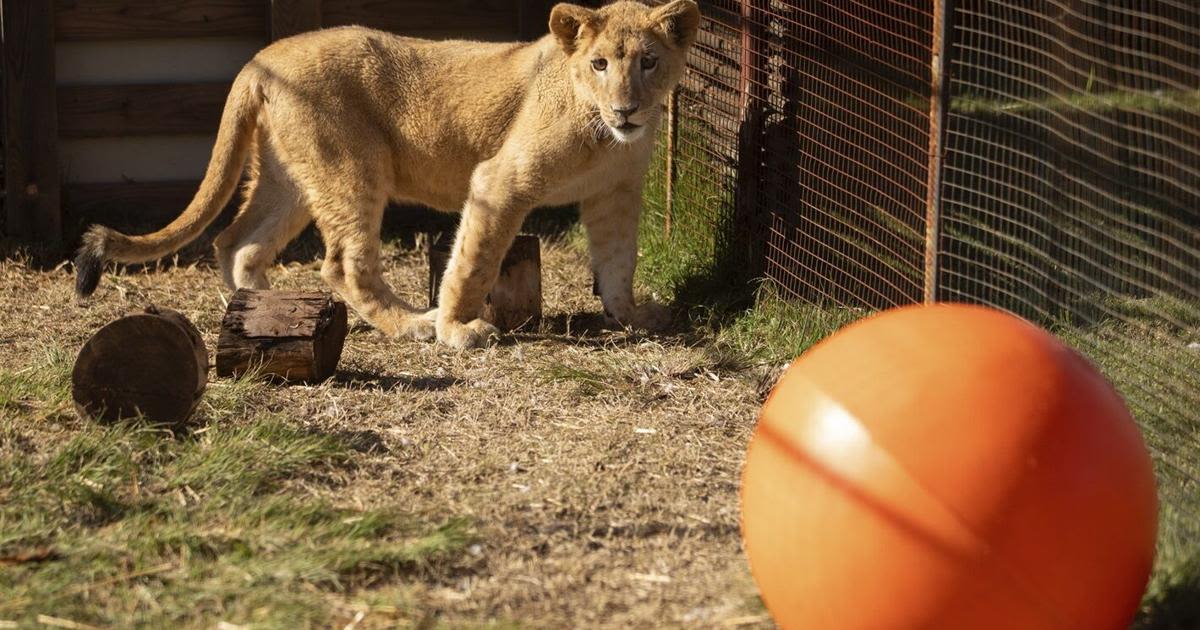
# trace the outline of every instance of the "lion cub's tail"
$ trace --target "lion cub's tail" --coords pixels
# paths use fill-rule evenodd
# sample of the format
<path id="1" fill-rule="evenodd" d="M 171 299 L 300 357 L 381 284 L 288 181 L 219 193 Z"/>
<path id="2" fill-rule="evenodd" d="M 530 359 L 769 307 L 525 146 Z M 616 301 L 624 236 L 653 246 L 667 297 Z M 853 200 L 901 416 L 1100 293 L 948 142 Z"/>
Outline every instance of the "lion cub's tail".
<path id="1" fill-rule="evenodd" d="M 98 225 L 90 227 L 82 237 L 82 244 L 75 259 L 77 296 L 85 297 L 93 293 L 99 282 L 105 262 L 137 263 L 156 260 L 177 250 L 196 238 L 219 214 L 235 192 L 252 143 L 258 112 L 262 101 L 258 73 L 248 65 L 235 80 L 224 108 L 211 159 L 197 193 L 182 214 L 165 227 L 151 234 L 132 236 Z"/>

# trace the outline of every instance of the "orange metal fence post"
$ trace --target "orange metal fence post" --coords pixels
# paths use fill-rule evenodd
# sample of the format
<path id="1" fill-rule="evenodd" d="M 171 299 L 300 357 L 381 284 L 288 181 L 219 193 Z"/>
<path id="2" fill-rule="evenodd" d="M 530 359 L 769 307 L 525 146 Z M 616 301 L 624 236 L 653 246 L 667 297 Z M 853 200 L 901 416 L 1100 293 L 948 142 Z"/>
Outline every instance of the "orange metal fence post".
<path id="1" fill-rule="evenodd" d="M 939 266 L 939 244 L 941 229 L 941 194 L 946 118 L 949 90 L 948 64 L 946 59 L 953 7 L 952 0 L 934 0 L 930 87 L 928 187 L 927 193 L 924 278 L 924 302 L 929 303 L 937 301 Z"/>
<path id="2" fill-rule="evenodd" d="M 665 200 L 663 232 L 668 239 L 671 235 L 674 210 L 674 192 L 677 170 L 676 152 L 680 149 L 677 141 L 678 125 L 678 89 L 672 91 L 668 98 L 667 105 L 667 120 L 665 172 Z"/>

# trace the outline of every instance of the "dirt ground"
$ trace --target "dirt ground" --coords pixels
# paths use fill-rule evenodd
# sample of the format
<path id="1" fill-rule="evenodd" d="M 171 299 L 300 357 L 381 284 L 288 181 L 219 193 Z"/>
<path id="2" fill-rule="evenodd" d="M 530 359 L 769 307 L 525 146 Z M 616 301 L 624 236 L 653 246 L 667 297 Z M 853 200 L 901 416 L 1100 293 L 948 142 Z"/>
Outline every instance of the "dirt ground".
<path id="1" fill-rule="evenodd" d="M 583 254 L 568 243 L 543 246 L 546 321 L 537 332 L 512 336 L 498 347 L 460 354 L 435 345 L 387 339 L 351 315 L 351 330 L 335 380 L 315 387 L 270 387 L 257 391 L 256 407 L 279 414 L 305 429 L 352 438 L 358 452 L 352 465 L 325 482 L 294 481 L 310 492 L 350 509 L 395 508 L 432 522 L 464 516 L 474 524 L 477 539 L 460 561 L 363 592 L 329 592 L 337 617 L 364 627 L 423 621 L 455 626 L 494 623 L 533 627 L 770 627 L 739 546 L 737 498 L 739 468 L 761 399 L 762 370 L 733 370 L 694 332 L 644 338 L 596 330 L 600 310 Z M 75 304 L 69 271 L 36 272 L 17 262 L 4 262 L 0 280 L 0 353 L 9 367 L 35 366 L 49 347 L 74 353 L 88 335 L 113 318 L 151 303 L 180 310 L 199 327 L 212 353 L 228 293 L 212 266 L 197 264 L 106 277 L 87 307 Z M 425 269 L 423 254 L 390 248 L 387 278 L 403 298 L 424 305 Z M 276 288 L 322 289 L 316 262 L 282 264 L 271 273 Z M 230 386 L 210 375 L 210 393 Z"/>

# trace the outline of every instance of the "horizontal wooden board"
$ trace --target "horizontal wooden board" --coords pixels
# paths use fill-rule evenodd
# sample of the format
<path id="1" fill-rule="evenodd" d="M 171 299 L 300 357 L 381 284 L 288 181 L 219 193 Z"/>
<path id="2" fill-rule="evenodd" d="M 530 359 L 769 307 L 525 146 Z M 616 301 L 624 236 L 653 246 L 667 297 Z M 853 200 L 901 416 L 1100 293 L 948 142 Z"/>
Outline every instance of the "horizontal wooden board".
<path id="1" fill-rule="evenodd" d="M 55 0 L 55 35 L 57 41 L 199 37 L 267 37 L 267 2 L 260 0 Z"/>
<path id="2" fill-rule="evenodd" d="M 181 214 L 200 186 L 198 181 L 173 181 L 169 182 L 132 182 L 73 184 L 66 184 L 63 195 L 64 225 L 64 240 L 70 252 L 78 248 L 80 235 L 89 225 L 100 224 L 131 234 L 146 234 L 162 228 Z M 193 259 L 211 254 L 211 239 L 232 220 L 241 195 L 235 195 L 217 218 L 196 241 L 184 247 L 179 253 L 183 259 Z"/>
<path id="3" fill-rule="evenodd" d="M 410 36 L 437 39 L 475 39 L 489 41 L 514 41 L 518 39 L 519 21 L 518 0 L 322 0 L 322 23 L 324 27 L 357 24 Z"/>
<path id="4" fill-rule="evenodd" d="M 265 42 L 260 38 L 184 38 L 145 40 L 122 40 L 56 43 L 54 56 L 57 84 L 61 86 L 90 85 L 140 85 L 230 82 L 263 47 Z"/>
<path id="5" fill-rule="evenodd" d="M 138 226 L 141 232 L 147 232 L 164 225 L 181 213 L 194 196 L 199 186 L 199 181 L 175 181 L 171 182 L 132 182 L 69 184 L 64 192 L 63 201 L 66 212 L 73 224 L 98 222 L 122 228 Z"/>
<path id="6" fill-rule="evenodd" d="M 67 183 L 95 183 L 128 181 L 149 182 L 164 182 L 201 179 L 210 163 L 216 134 L 179 134 L 174 135 L 133 135 L 113 137 L 79 138 L 63 138 L 59 139 L 60 161 Z"/>
<path id="7" fill-rule="evenodd" d="M 216 131 L 231 83 L 211 83 L 164 85 L 104 85 L 59 87 L 58 94 L 59 135 L 64 138 L 81 138 L 138 135 L 181 134 L 210 134 Z"/>
<path id="8" fill-rule="evenodd" d="M 553 2 L 549 0 L 526 0 L 517 2 L 517 38 L 523 41 L 533 41 L 548 33 L 549 15 Z"/>
<path id="9" fill-rule="evenodd" d="M 321 28 L 321 0 L 268 0 L 270 7 L 269 28 L 271 41 L 285 38 L 296 34 Z"/>
<path id="10" fill-rule="evenodd" d="M 270 30 L 268 2 L 248 0 L 55 0 L 55 32 L 57 41 L 129 40 L 210 37 L 252 37 L 268 39 Z M 522 10 L 520 0 L 324 0 L 321 4 L 321 25 L 328 26 L 359 24 L 408 35 L 435 38 L 457 38 L 501 41 L 539 37 L 547 32 L 546 24 L 521 22 L 543 12 L 539 5 L 536 11 Z"/>
<path id="11" fill-rule="evenodd" d="M 200 181 L 170 181 L 166 182 L 131 182 L 68 184 L 63 193 L 64 239 L 68 251 L 74 251 L 79 245 L 79 235 L 91 224 L 100 224 L 133 234 L 145 234 L 165 226 L 182 213 L 199 188 Z M 409 247 L 415 246 L 414 235 L 418 233 L 437 232 L 453 234 L 455 217 L 419 207 L 390 207 L 385 213 L 383 231 L 385 238 L 400 239 Z M 210 239 L 231 221 L 243 196 L 239 193 L 234 195 L 221 214 L 197 241 L 189 245 L 184 252 L 187 256 L 203 255 L 209 251 Z M 301 247 L 298 251 L 310 259 L 313 254 Z"/>
<path id="12" fill-rule="evenodd" d="M 170 182 L 136 182 L 69 184 L 65 187 L 63 199 L 64 250 L 70 252 L 78 250 L 81 233 L 91 224 L 100 224 L 132 234 L 144 234 L 162 228 L 182 213 L 198 189 L 199 181 L 174 181 Z M 453 235 L 458 217 L 419 207 L 390 206 L 385 213 L 382 229 L 383 238 L 401 243 L 408 248 L 416 247 L 418 234 L 436 234 Z M 232 221 L 242 197 L 240 193 L 234 196 L 216 219 L 201 236 L 180 251 L 181 260 L 190 260 L 211 255 L 211 240 Z M 282 260 L 308 262 L 321 257 L 320 241 L 313 226 L 282 254 Z M 526 231 L 541 234 L 561 234 L 564 228 L 547 228 L 551 223 L 526 225 Z"/>

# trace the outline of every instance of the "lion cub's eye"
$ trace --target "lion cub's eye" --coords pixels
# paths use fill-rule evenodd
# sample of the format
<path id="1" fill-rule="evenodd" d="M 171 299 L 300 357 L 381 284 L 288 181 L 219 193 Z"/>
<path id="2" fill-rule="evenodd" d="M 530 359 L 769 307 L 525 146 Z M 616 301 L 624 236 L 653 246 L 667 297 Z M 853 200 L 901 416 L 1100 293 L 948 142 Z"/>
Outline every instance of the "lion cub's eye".
<path id="1" fill-rule="evenodd" d="M 592 61 L 592 66 L 594 70 L 598 72 L 602 72 L 606 70 L 608 63 L 606 59 L 602 58 L 597 58 Z"/>
<path id="2" fill-rule="evenodd" d="M 641 60 L 641 66 L 643 70 L 650 70 L 654 69 L 657 65 L 658 61 L 656 57 L 650 56 L 644 56 Z"/>

